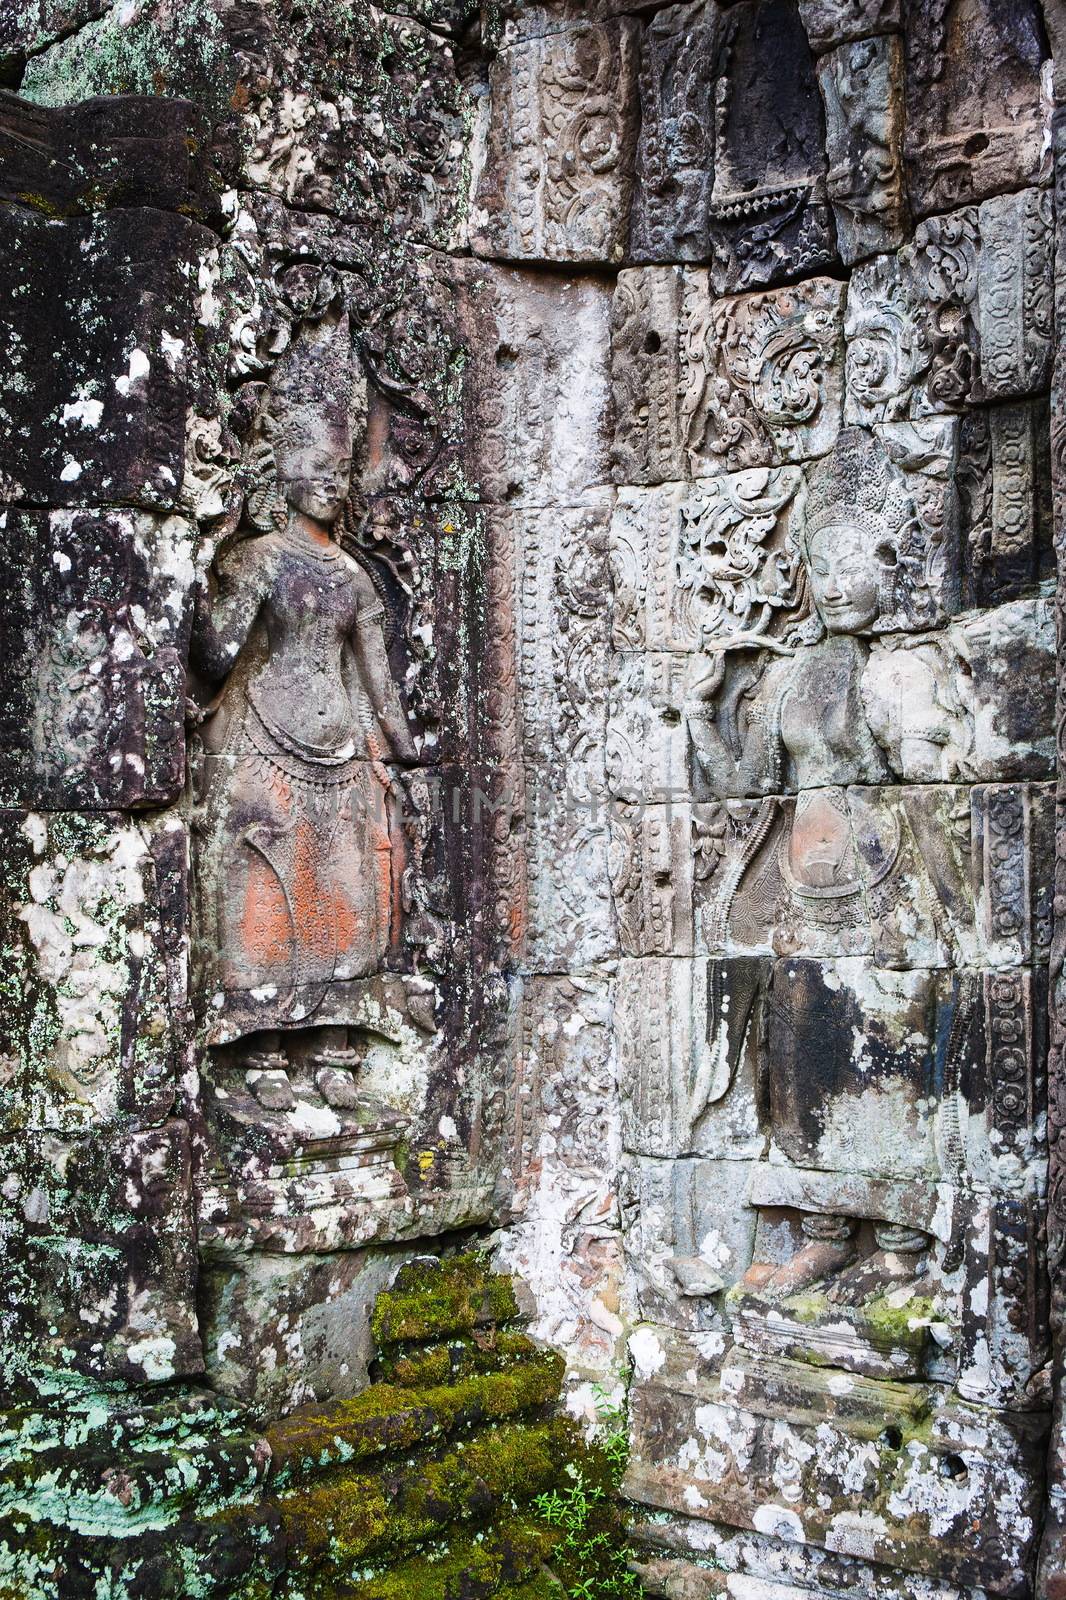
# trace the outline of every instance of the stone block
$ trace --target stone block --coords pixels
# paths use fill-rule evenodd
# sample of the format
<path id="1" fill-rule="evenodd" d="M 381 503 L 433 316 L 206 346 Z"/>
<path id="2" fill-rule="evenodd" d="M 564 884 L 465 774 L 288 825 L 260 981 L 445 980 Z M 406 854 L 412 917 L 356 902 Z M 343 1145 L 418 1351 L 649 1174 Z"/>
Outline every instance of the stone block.
<path id="1" fill-rule="evenodd" d="M 787 0 L 745 0 L 730 6 L 722 16 L 715 95 L 715 164 L 710 217 L 711 277 L 715 294 L 731 294 L 769 286 L 832 266 L 837 259 L 832 217 L 826 191 L 825 119 L 811 52 L 796 7 Z"/>
<path id="2" fill-rule="evenodd" d="M 362 1391 L 369 1381 L 368 1369 L 375 1353 L 370 1331 L 370 1314 L 377 1296 L 390 1285 L 397 1267 L 397 1256 L 358 1251 L 337 1254 L 288 1256 L 257 1253 L 205 1263 L 200 1288 L 205 1368 L 213 1387 L 274 1417 L 316 1400 L 343 1400 Z"/>
<path id="3" fill-rule="evenodd" d="M 587 976 L 534 976 L 524 980 L 511 1096 L 514 1136 L 503 1170 L 513 1220 L 502 1248 L 501 1264 L 521 1275 L 536 1303 L 531 1335 L 566 1352 L 575 1375 L 603 1376 L 613 1371 L 623 1352 L 624 1325 L 621 1320 L 622 1261 L 616 1181 L 621 1154 L 612 1027 L 612 983 L 598 972 Z"/>
<path id="4" fill-rule="evenodd" d="M 1040 5 L 1034 0 L 953 0 L 931 7 L 919 0 L 904 0 L 906 55 L 906 156 L 911 205 L 918 217 L 978 200 L 1039 181 L 1044 163 L 1046 142 L 1041 100 L 1041 73 L 1045 38 Z"/>
<path id="5" fill-rule="evenodd" d="M 870 422 L 961 409 L 969 403 L 1002 402 L 1040 393 L 1048 384 L 1051 341 L 1051 200 L 1047 191 L 1031 188 L 985 200 L 983 204 L 925 219 L 897 258 L 881 258 L 860 267 L 850 282 L 846 322 L 848 394 L 847 420 Z"/>
<path id="6" fill-rule="evenodd" d="M 801 615 L 804 597 L 798 548 L 789 528 L 789 515 L 801 483 L 800 469 L 758 467 L 686 486 L 668 485 L 648 489 L 624 488 L 619 491 L 611 524 L 610 553 L 614 595 L 613 640 L 616 649 L 691 652 L 711 650 L 734 637 L 775 639 Z"/>
<path id="7" fill-rule="evenodd" d="M 2 814 L 2 835 L 9 876 L 5 924 L 5 988 L 14 998 L 4 1016 L 4 1126 L 60 1134 L 89 1132 L 132 1117 L 143 1123 L 159 1123 L 170 1113 L 186 1062 L 187 1011 L 185 942 L 188 912 L 187 833 L 175 815 L 152 824 L 121 814 L 8 812 Z"/>
<path id="8" fill-rule="evenodd" d="M 491 107 L 486 160 L 476 191 L 472 222 L 472 245 L 477 254 L 508 259 L 616 263 L 622 261 L 628 245 L 636 124 L 638 26 L 632 18 L 589 22 L 526 40 L 501 51 L 490 72 Z"/>
<path id="9" fill-rule="evenodd" d="M 191 397 L 193 295 L 201 259 L 216 243 L 214 236 L 184 217 L 145 207 L 124 207 L 96 215 L 61 220 L 9 205 L 0 219 L 0 328 L 9 356 L 0 391 L 0 412 L 8 435 L 1 463 L 8 499 L 68 507 L 123 503 L 153 508 L 177 508 L 184 470 L 186 413 Z"/>
<path id="10" fill-rule="evenodd" d="M 72 106 L 39 105 L 0 89 L 0 196 L 6 201 L 30 205 L 53 216 L 105 210 L 112 207 L 147 207 L 197 217 L 215 224 L 221 220 L 220 202 L 209 181 L 209 122 L 202 108 L 182 98 L 129 95 L 93 98 Z"/>
<path id="11" fill-rule="evenodd" d="M 613 906 L 620 953 L 631 956 L 691 954 L 693 937 L 692 896 L 693 855 L 691 814 L 688 805 L 644 804 L 639 800 L 632 804 L 612 804 L 609 814 L 611 835 L 609 860 Z"/>
<path id="12" fill-rule="evenodd" d="M 759 1125 L 761 1054 L 770 963 L 755 957 L 711 960 L 676 957 L 621 961 L 618 968 L 615 1025 L 624 1149 L 640 1156 L 663 1158 L 696 1156 L 743 1161 L 761 1153 L 765 1141 Z"/>
<path id="13" fill-rule="evenodd" d="M 1052 574 L 1052 515 L 1047 403 L 1043 401 L 1025 401 L 970 411 L 962 420 L 958 480 L 962 508 L 961 545 L 964 563 L 963 588 L 965 605 L 993 606 L 1032 594 Z"/>
<path id="14" fill-rule="evenodd" d="M 616 657 L 612 669 L 606 729 L 606 780 L 610 794 L 624 804 L 645 803 L 667 805 L 686 800 L 689 787 L 687 741 L 682 711 L 686 686 L 692 671 L 691 658 L 664 650 Z"/>
<path id="15" fill-rule="evenodd" d="M 899 30 L 901 0 L 799 0 L 800 15 L 812 48 L 819 53 L 861 39 L 895 32 Z"/>
<path id="16" fill-rule="evenodd" d="M 122 510 L 28 511 L 10 507 L 0 519 L 0 628 L 5 686 L 0 761 L 0 799 L 4 805 L 55 809 L 129 807 L 175 800 L 184 781 L 186 663 L 191 623 L 195 544 L 193 525 L 183 517 Z"/>
<path id="17" fill-rule="evenodd" d="M 797 1168 L 839 1175 L 841 1192 L 852 1177 L 895 1181 L 973 1183 L 1005 1195 L 1024 1198 L 1039 1181 L 1046 1031 L 1042 1008 L 1045 979 L 1041 968 L 887 972 L 861 960 L 818 961 L 798 958 L 774 964 L 767 1043 L 771 1124 L 775 1151 Z M 861 1211 L 934 1232 L 932 1216 Z M 834 1190 L 832 1205 L 853 1216 L 856 1208 Z M 817 1038 L 817 1056 L 803 1055 Z M 824 1208 L 797 1200 L 806 1210 Z"/>
<path id="18" fill-rule="evenodd" d="M 756 1213 L 738 1200 L 746 1193 L 751 1167 L 743 1161 L 690 1159 L 664 1161 L 640 1157 L 626 1157 L 621 1174 L 621 1207 L 628 1287 L 641 1316 L 670 1327 L 694 1331 L 721 1329 L 723 1295 L 741 1278 L 750 1264 L 755 1232 Z"/>
<path id="19" fill-rule="evenodd" d="M 84 1137 L 22 1131 L 0 1137 L 0 1212 L 0 1250 L 6 1286 L 4 1363 L 9 1377 L 31 1383 L 53 1377 L 56 1370 L 99 1380 L 152 1385 L 201 1373 L 203 1365 L 195 1301 L 197 1267 L 191 1191 L 191 1156 L 187 1125 L 168 1120 L 151 1129 L 110 1127 Z"/>
<path id="20" fill-rule="evenodd" d="M 878 36 L 844 44 L 829 51 L 818 63 L 818 79 L 826 111 L 826 147 L 829 166 L 825 186 L 834 211 L 841 256 L 847 264 L 903 245 L 908 222 L 903 176 L 903 45 L 897 36 Z"/>
<path id="21" fill-rule="evenodd" d="M 869 955 L 879 967 L 1014 966 L 1048 958 L 1052 794 L 1046 785 L 957 786 L 927 783 L 903 788 L 888 785 L 807 791 L 753 805 L 712 802 L 693 808 L 693 847 L 706 838 L 706 854 L 695 862 L 693 895 L 698 948 L 712 952 L 816 956 Z"/>
<path id="22" fill-rule="evenodd" d="M 493 18 L 489 18 L 490 40 L 504 47 L 565 30 L 576 23 L 608 19 L 613 17 L 636 15 L 655 10 L 662 0 L 502 0 L 495 21 L 496 33 L 492 32 Z"/>
<path id="23" fill-rule="evenodd" d="M 1048 668 L 1053 648 L 1051 621 L 1044 600 L 1015 602 L 953 622 L 948 630 L 923 637 L 889 636 L 874 643 L 863 679 L 862 698 L 869 724 L 897 776 L 910 781 L 965 779 L 988 782 L 1049 778 L 1053 772 L 1052 697 Z"/>
<path id="24" fill-rule="evenodd" d="M 1003 1594 L 1022 1594 L 1038 1531 L 1039 1460 L 1046 1426 L 1037 1417 L 1014 1417 L 964 1405 L 937 1387 L 844 1378 L 797 1362 L 746 1361 L 727 1357 L 717 1378 L 671 1368 L 633 1386 L 634 1450 L 626 1482 L 628 1496 L 660 1509 L 746 1527 L 788 1545 L 803 1544 L 964 1585 L 984 1586 Z M 997 1510 L 1006 1502 L 1015 1509 L 1006 1521 Z M 984 1533 L 979 1541 L 971 1536 L 975 1521 Z"/>
<path id="25" fill-rule="evenodd" d="M 651 16 L 641 35 L 640 89 L 640 131 L 637 146 L 630 252 L 636 261 L 699 261 L 706 258 L 710 200 L 714 174 L 714 75 L 721 12 L 714 0 L 697 0 L 693 3 L 670 5 Z"/>
<path id="26" fill-rule="evenodd" d="M 705 272 L 687 272 L 684 333 L 689 356 L 688 381 L 681 399 L 681 424 L 691 475 L 697 478 L 808 459 L 830 451 L 839 430 L 843 390 L 843 286 L 835 280 L 811 277 L 797 286 L 713 301 Z"/>
<path id="27" fill-rule="evenodd" d="M 933 1178 L 941 1175 L 940 1121 L 955 1114 L 953 1095 L 962 1092 L 971 1047 L 979 1052 L 982 1020 L 973 987 L 951 973 L 932 970 L 888 971 L 857 957 L 827 962 L 795 957 L 775 962 L 771 983 L 767 1050 L 771 1125 L 775 1150 L 794 1165 L 892 1178 Z"/>
<path id="28" fill-rule="evenodd" d="M 464 459 L 464 477 L 476 496 L 491 503 L 522 505 L 560 504 L 574 506 L 605 501 L 610 480 L 610 294 L 606 285 L 596 278 L 547 276 L 474 263 L 462 271 L 460 282 L 460 323 L 469 357 L 462 384 L 469 415 L 469 437 Z"/>
<path id="29" fill-rule="evenodd" d="M 687 358 L 682 306 L 685 293 L 685 276 L 679 267 L 648 267 L 624 270 L 619 274 L 613 302 L 611 330 L 611 375 L 615 432 L 611 457 L 615 482 L 623 484 L 655 484 L 688 476 L 678 399 L 687 375 Z"/>
<path id="30" fill-rule="evenodd" d="M 521 626 L 516 642 L 519 706 L 524 756 L 523 790 L 527 808 L 528 958 L 541 970 L 602 958 L 614 949 L 608 862 L 609 822 L 606 811 L 605 728 L 610 625 L 606 511 L 590 510 L 507 512 L 515 549 L 516 604 Z"/>

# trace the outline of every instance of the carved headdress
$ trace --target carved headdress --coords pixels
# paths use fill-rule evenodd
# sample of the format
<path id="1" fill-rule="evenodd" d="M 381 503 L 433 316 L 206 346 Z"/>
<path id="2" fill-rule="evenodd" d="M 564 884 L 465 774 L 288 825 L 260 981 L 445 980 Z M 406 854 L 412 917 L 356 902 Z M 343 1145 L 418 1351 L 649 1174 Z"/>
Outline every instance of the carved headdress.
<path id="1" fill-rule="evenodd" d="M 293 440 L 334 430 L 350 430 L 354 388 L 354 370 L 348 315 L 330 316 L 307 327 L 291 345 L 279 363 L 270 386 L 269 413 L 272 420 L 272 436 L 276 439 Z"/>
<path id="2" fill-rule="evenodd" d="M 882 586 L 881 626 L 890 626 L 902 610 L 913 614 L 926 563 L 926 542 L 912 495 L 902 474 L 892 461 L 877 437 L 854 426 L 841 432 L 831 454 L 818 464 L 811 473 L 797 539 L 805 560 L 809 561 L 813 540 L 826 529 L 835 528 L 857 535 L 870 559 L 879 563 Z"/>
<path id="3" fill-rule="evenodd" d="M 287 349 L 275 369 L 258 427 L 258 442 L 253 446 L 252 465 L 258 481 L 248 497 L 248 517 L 260 530 L 275 527 L 284 521 L 286 507 L 277 476 L 276 447 L 292 447 L 312 440 L 351 441 L 355 395 L 355 367 L 347 313 L 334 312 L 304 328 Z"/>

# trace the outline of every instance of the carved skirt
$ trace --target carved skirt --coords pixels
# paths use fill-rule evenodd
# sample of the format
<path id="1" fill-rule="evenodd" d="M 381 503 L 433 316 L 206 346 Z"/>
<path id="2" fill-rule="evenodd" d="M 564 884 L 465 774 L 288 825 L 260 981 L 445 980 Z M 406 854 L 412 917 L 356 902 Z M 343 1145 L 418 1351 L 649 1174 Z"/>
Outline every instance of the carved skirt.
<path id="1" fill-rule="evenodd" d="M 388 811 L 390 783 L 386 770 L 374 760 L 356 759 L 333 765 L 313 763 L 283 747 L 246 701 L 243 715 L 219 753 L 205 757 L 204 802 L 199 815 L 198 884 L 201 972 L 206 1026 L 212 1043 L 253 1031 L 311 1024 L 333 986 L 381 972 L 390 943 L 393 907 L 393 848 Z"/>

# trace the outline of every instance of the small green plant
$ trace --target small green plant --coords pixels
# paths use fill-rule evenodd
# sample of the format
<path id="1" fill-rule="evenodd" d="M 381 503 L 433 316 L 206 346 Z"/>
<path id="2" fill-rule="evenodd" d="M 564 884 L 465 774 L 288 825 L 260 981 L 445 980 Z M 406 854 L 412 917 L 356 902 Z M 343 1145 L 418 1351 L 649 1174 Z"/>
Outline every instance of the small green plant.
<path id="1" fill-rule="evenodd" d="M 628 1419 L 624 1398 L 616 1399 L 608 1389 L 598 1383 L 593 1391 L 597 1422 L 586 1463 L 570 1462 L 565 1469 L 568 1485 L 539 1495 L 533 1503 L 538 1516 L 562 1535 L 556 1547 L 553 1562 L 568 1600 L 640 1600 L 644 1593 L 638 1578 L 629 1568 L 630 1553 L 618 1496 L 628 1462 Z"/>

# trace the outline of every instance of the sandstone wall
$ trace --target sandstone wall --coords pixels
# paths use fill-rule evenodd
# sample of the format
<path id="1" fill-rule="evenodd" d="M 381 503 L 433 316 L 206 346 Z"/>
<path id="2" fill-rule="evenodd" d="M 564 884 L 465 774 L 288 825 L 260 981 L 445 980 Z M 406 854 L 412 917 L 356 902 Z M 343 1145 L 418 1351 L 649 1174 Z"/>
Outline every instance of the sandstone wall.
<path id="1" fill-rule="evenodd" d="M 37 0 L 0 20 L 2 554 L 0 803 L 4 872 L 0 1357 L 17 1423 L 5 1505 L 25 1534 L 27 1523 L 122 1522 L 108 1483 L 43 1496 L 26 1464 L 40 1436 L 62 1462 L 65 1412 L 144 1415 L 154 1441 L 172 1395 L 229 1434 L 364 1390 L 373 1359 L 369 1309 L 411 1257 L 480 1241 L 530 1287 L 533 1336 L 566 1354 L 568 1408 L 590 1420 L 602 1385 L 629 1396 L 641 1574 L 650 1594 L 789 1600 L 803 1593 L 953 1600 L 1063 1593 L 1061 1447 L 1047 1460 L 1063 1240 L 1061 911 L 1056 883 L 1062 255 L 1056 235 L 1066 29 L 1056 0 L 554 0 L 548 4 Z M 253 1465 L 210 1503 L 257 1504 L 263 1472 Z"/>

